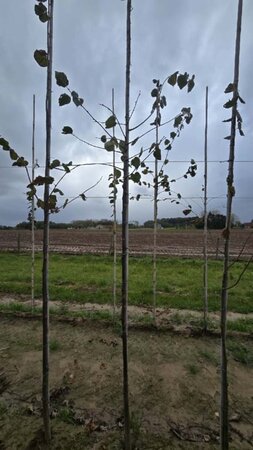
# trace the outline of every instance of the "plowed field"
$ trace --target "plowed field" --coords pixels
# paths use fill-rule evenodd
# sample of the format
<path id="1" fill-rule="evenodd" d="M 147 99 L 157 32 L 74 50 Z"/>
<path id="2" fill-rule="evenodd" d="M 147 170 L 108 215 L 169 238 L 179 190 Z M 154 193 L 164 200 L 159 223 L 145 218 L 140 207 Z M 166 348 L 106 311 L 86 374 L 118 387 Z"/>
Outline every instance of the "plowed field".
<path id="1" fill-rule="evenodd" d="M 50 230 L 50 250 L 54 252 L 83 254 L 81 253 L 103 254 L 107 254 L 111 252 L 112 248 L 112 231 L 104 229 L 78 229 L 56 230 Z M 203 230 L 176 230 L 159 230 L 157 238 L 157 255 L 164 256 L 201 257 L 203 253 Z M 31 232 L 28 230 L 0 230 L 0 250 L 17 251 L 29 251 L 31 248 Z M 153 230 L 149 229 L 135 229 L 130 231 L 129 247 L 131 255 L 148 255 L 152 254 L 153 248 Z M 231 256 L 250 257 L 253 253 L 253 230 L 232 230 L 231 235 Z M 221 230 L 210 230 L 208 233 L 208 251 L 209 257 L 222 257 L 223 247 L 223 240 Z M 35 237 L 35 251 L 42 251 L 42 240 L 43 234 L 42 230 L 36 230 Z M 117 237 L 117 249 L 120 253 L 121 245 L 121 232 L 119 231 Z"/>

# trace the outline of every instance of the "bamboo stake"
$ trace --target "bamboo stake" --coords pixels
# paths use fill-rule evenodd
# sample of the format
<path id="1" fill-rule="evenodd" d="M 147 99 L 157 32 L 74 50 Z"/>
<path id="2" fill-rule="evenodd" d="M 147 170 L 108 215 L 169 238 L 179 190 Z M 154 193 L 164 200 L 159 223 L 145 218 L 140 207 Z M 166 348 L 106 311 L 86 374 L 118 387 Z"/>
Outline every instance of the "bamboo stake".
<path id="1" fill-rule="evenodd" d="M 35 234 L 34 236 L 35 230 L 35 201 L 34 196 L 32 196 L 31 207 L 31 242 L 32 247 L 31 276 L 31 292 L 32 310 L 34 310 L 34 283 L 35 261 Z M 32 182 L 34 181 L 35 169 L 35 95 L 33 95 L 33 115 L 32 136 Z"/>
<path id="2" fill-rule="evenodd" d="M 207 332 L 208 309 L 208 266 L 207 243 L 207 174 L 208 176 L 207 169 L 207 152 L 208 118 L 208 87 L 206 87 L 205 110 L 205 133 L 204 156 L 204 162 L 205 160 L 204 167 L 204 245 L 203 249 L 204 257 L 204 307 L 203 309 L 204 311 L 204 331 Z"/>
<path id="3" fill-rule="evenodd" d="M 113 205 L 113 318 L 115 318 L 116 309 L 117 295 L 117 222 L 116 199 L 117 198 L 116 191 L 116 184 L 115 186 L 116 178 L 115 174 L 116 156 L 115 148 L 114 146 L 113 153 L 113 173 L 114 179 L 113 200 L 114 200 Z M 112 89 L 112 110 L 114 116 L 115 110 L 114 89 Z M 113 137 L 115 137 L 115 127 L 113 127 Z"/>

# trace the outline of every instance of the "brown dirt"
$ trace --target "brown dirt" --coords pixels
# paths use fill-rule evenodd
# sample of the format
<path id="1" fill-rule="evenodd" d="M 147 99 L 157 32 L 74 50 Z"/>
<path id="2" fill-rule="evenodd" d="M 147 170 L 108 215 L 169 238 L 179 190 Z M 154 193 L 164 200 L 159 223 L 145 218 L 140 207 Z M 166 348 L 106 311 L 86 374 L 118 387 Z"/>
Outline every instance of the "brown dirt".
<path id="1" fill-rule="evenodd" d="M 219 419 L 219 341 L 214 338 L 196 338 L 136 330 L 129 333 L 129 371 L 133 440 L 138 450 L 163 449 L 218 449 Z M 83 326 L 74 326 L 53 322 L 51 328 L 51 362 L 50 376 L 52 407 L 52 449 L 120 450 L 122 437 L 122 397 L 121 340 L 117 332 L 103 326 L 86 321 Z M 44 449 L 41 443 L 41 323 L 37 320 L 0 318 L 0 384 L 3 388 L 0 400 L 0 449 Z M 253 369 L 236 361 L 230 352 L 229 357 L 229 391 L 230 403 L 231 449 L 251 450 L 253 415 L 252 403 L 253 393 L 252 379 Z M 253 342 L 243 342 L 253 353 Z"/>
<path id="2" fill-rule="evenodd" d="M 112 243 L 112 234 L 111 230 L 97 230 L 89 229 L 77 230 L 73 229 L 65 230 L 56 230 L 52 229 L 50 233 L 51 246 L 50 250 L 55 252 L 80 253 L 109 254 Z M 158 230 L 157 243 L 157 255 L 164 256 L 203 257 L 203 230 Z M 20 238 L 20 251 L 27 251 L 31 249 L 31 233 L 27 230 L 0 230 L 0 250 L 8 250 L 17 251 L 18 247 L 18 235 Z M 134 230 L 130 230 L 130 254 L 135 255 L 151 255 L 153 250 L 153 230 L 149 229 L 138 229 Z M 231 233 L 231 256 L 235 257 L 242 251 L 241 257 L 250 257 L 253 253 L 253 230 L 246 230 L 234 229 Z M 208 253 L 209 257 L 222 257 L 223 245 L 222 230 L 209 230 L 208 235 Z M 35 238 L 36 246 L 36 251 L 41 251 L 42 247 L 42 231 L 37 229 Z M 119 231 L 118 250 L 120 253 L 120 233 Z"/>

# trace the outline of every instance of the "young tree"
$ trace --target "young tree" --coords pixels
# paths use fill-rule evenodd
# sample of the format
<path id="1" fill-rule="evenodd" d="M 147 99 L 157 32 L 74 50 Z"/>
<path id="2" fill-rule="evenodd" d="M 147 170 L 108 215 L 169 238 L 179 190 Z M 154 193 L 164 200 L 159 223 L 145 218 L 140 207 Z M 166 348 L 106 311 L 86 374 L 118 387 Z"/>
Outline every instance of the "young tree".
<path id="1" fill-rule="evenodd" d="M 127 0 L 126 34 L 126 61 L 125 84 L 125 138 L 123 154 L 123 179 L 122 214 L 122 340 L 123 362 L 123 382 L 124 404 L 125 450 L 131 450 L 130 429 L 129 393 L 128 372 L 128 270 L 129 248 L 129 158 L 130 114 L 130 79 L 131 57 L 131 20 L 132 2 L 131 0 Z"/>
<path id="2" fill-rule="evenodd" d="M 220 434 L 221 438 L 220 443 L 222 450 L 228 450 L 229 446 L 229 432 L 228 409 L 228 388 L 227 365 L 227 351 L 226 342 L 227 320 L 228 285 L 229 257 L 231 225 L 232 203 L 235 193 L 234 180 L 235 141 L 236 133 L 236 128 L 238 128 L 240 135 L 244 135 L 242 128 L 242 119 L 238 109 L 238 101 L 245 103 L 239 95 L 239 71 L 240 49 L 241 28 L 243 0 L 238 0 L 237 28 L 236 37 L 234 67 L 234 80 L 226 88 L 225 93 L 232 93 L 232 99 L 225 103 L 224 108 L 232 108 L 232 117 L 224 121 L 231 122 L 231 128 L 230 135 L 226 139 L 230 141 L 228 174 L 227 179 L 227 200 L 226 225 L 223 233 L 224 241 L 224 261 L 221 296 L 221 392 L 220 415 Z"/>

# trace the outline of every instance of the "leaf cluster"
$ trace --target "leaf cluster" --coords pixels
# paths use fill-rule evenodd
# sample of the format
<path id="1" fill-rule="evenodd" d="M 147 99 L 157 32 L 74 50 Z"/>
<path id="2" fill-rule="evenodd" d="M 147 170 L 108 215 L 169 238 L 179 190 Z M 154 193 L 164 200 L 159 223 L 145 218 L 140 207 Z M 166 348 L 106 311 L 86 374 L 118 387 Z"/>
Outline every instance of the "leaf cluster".
<path id="1" fill-rule="evenodd" d="M 243 120 L 241 115 L 237 107 L 238 103 L 238 99 L 240 103 L 245 104 L 245 102 L 239 94 L 237 86 L 233 83 L 229 83 L 224 92 L 225 93 L 233 93 L 233 95 L 232 99 L 228 100 L 223 106 L 225 109 L 229 109 L 235 107 L 236 109 L 235 115 L 235 119 L 237 123 L 237 127 L 239 132 L 241 136 L 244 136 L 244 133 L 242 127 Z M 230 118 L 223 120 L 223 122 L 227 123 L 232 122 L 232 115 Z M 224 138 L 224 139 L 231 140 L 231 136 L 229 135 Z"/>
<path id="2" fill-rule="evenodd" d="M 39 3 L 35 4 L 34 9 L 35 13 L 38 17 L 40 21 L 44 23 L 48 21 L 49 19 L 47 7 L 43 4 L 44 2 L 45 4 L 46 0 L 38 0 L 38 2 Z"/>

